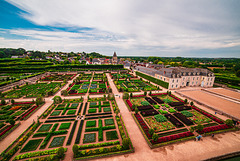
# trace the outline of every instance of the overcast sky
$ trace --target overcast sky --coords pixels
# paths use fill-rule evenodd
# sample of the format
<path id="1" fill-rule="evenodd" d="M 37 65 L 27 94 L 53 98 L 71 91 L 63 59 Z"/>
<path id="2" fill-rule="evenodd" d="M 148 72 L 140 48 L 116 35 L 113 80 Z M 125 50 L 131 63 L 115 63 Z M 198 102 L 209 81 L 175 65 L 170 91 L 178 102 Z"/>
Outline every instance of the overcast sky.
<path id="1" fill-rule="evenodd" d="M 5 0 L 0 0 L 0 47 L 24 48 L 28 50 L 76 52 L 98 52 L 105 55 L 112 55 L 115 50 L 119 56 L 157 56 L 164 57 L 171 56 L 194 57 L 236 57 L 240 58 L 240 0 Z"/>

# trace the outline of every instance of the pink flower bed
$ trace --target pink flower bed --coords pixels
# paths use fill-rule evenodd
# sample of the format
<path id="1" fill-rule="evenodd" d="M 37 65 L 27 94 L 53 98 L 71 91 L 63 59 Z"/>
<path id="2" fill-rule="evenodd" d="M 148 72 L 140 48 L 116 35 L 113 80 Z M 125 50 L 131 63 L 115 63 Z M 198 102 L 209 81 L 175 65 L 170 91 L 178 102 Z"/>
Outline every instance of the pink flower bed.
<path id="1" fill-rule="evenodd" d="M 0 137 L 10 130 L 13 126 L 14 128 L 14 125 L 10 125 L 9 127 L 2 132 L 0 133 Z"/>
<path id="2" fill-rule="evenodd" d="M 134 98 L 135 97 L 144 97 L 146 95 L 133 95 L 132 97 Z"/>
<path id="3" fill-rule="evenodd" d="M 67 89 L 68 92 L 75 83 L 72 83 Z"/>
<path id="4" fill-rule="evenodd" d="M 151 141 L 153 144 L 167 142 L 173 140 L 175 140 L 191 136 L 195 136 L 194 135 L 192 132 L 188 131 L 189 132 L 178 133 L 180 134 L 175 134 L 168 136 L 166 136 L 158 138 L 158 140 L 156 142 L 152 140 Z"/>
<path id="5" fill-rule="evenodd" d="M 139 123 L 144 131 L 148 138 L 151 138 L 151 135 L 148 133 L 149 129 L 145 122 L 144 122 L 142 118 L 139 114 L 135 114 L 135 116 L 137 119 Z"/>
<path id="6" fill-rule="evenodd" d="M 151 96 L 160 95 L 167 95 L 167 93 L 154 93 L 156 94 L 151 94 Z"/>
<path id="7" fill-rule="evenodd" d="M 70 79 L 74 78 L 76 75 L 75 73 Z"/>
<path id="8" fill-rule="evenodd" d="M 14 105 L 21 104 L 34 104 L 34 102 L 15 102 Z"/>
<path id="9" fill-rule="evenodd" d="M 179 101 L 183 103 L 185 102 L 181 99 L 173 95 L 170 95 L 170 96 Z"/>
<path id="10" fill-rule="evenodd" d="M 220 130 L 228 129 L 231 127 L 225 124 L 221 124 L 223 125 L 218 125 L 210 127 L 207 127 L 205 128 L 200 132 L 201 134 L 204 133 L 212 132 Z"/>
<path id="11" fill-rule="evenodd" d="M 201 113 L 212 119 L 217 122 L 221 124 L 225 123 L 223 121 L 208 113 L 200 109 L 195 106 L 191 106 L 192 108 Z"/>
<path id="12" fill-rule="evenodd" d="M 132 107 L 132 102 L 131 104 L 130 100 L 126 100 L 126 101 L 128 105 L 131 109 L 133 112 L 134 110 Z"/>
<path id="13" fill-rule="evenodd" d="M 29 111 L 23 116 L 19 119 L 22 120 L 26 117 L 38 107 L 39 106 L 36 106 Z"/>

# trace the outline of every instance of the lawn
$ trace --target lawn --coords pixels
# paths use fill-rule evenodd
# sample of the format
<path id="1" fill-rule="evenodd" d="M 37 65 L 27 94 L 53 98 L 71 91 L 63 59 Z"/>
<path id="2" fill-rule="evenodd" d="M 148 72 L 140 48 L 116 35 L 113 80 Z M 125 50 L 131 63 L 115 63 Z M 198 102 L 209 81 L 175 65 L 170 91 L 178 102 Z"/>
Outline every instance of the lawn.
<path id="1" fill-rule="evenodd" d="M 37 149 L 38 145 L 39 146 L 43 139 L 36 139 L 34 140 L 30 140 L 24 147 L 20 152 L 22 153 L 23 152 L 33 151 Z"/>
<path id="2" fill-rule="evenodd" d="M 37 132 L 48 132 L 52 126 L 54 124 L 45 124 L 41 126 Z"/>
<path id="3" fill-rule="evenodd" d="M 71 123 L 62 123 L 59 128 L 59 130 L 62 130 L 69 129 L 71 125 Z"/>
<path id="4" fill-rule="evenodd" d="M 60 137 L 54 137 L 54 138 L 51 143 L 49 147 L 50 148 L 55 147 L 59 147 L 63 145 L 64 141 L 66 136 L 62 136 Z"/>
<path id="5" fill-rule="evenodd" d="M 96 133 L 91 133 L 89 134 L 85 134 L 84 136 L 83 143 L 89 143 L 96 142 Z"/>
<path id="6" fill-rule="evenodd" d="M 111 140 L 115 140 L 118 139 L 118 135 L 116 131 L 107 131 L 106 134 L 107 141 Z"/>

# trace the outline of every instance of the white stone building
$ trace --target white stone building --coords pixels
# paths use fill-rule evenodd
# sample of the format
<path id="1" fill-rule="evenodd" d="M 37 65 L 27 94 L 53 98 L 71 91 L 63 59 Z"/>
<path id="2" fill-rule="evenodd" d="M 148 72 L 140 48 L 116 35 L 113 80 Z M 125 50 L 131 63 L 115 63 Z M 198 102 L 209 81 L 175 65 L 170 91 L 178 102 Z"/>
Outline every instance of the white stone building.
<path id="1" fill-rule="evenodd" d="M 169 83 L 169 88 L 167 89 L 177 89 L 185 87 L 212 87 L 214 83 L 215 78 L 214 73 L 208 70 L 209 69 L 195 68 L 188 68 L 178 67 L 162 68 L 158 70 L 154 69 L 147 68 L 145 67 L 137 66 L 136 69 L 141 72 L 148 74 L 156 78 Z"/>

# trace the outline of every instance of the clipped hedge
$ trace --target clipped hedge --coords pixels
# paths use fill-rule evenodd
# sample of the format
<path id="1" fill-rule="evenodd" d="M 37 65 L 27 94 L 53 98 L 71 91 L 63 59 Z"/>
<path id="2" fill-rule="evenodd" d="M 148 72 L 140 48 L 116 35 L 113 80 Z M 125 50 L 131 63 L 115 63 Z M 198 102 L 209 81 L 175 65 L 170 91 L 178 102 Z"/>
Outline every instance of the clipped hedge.
<path id="1" fill-rule="evenodd" d="M 169 83 L 163 81 L 150 76 L 136 71 L 136 75 L 140 76 L 150 81 L 163 87 L 167 89 L 168 89 Z"/>

